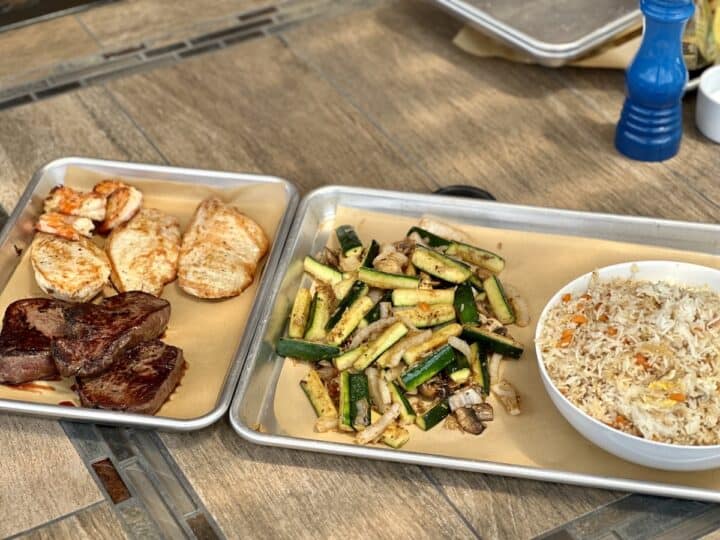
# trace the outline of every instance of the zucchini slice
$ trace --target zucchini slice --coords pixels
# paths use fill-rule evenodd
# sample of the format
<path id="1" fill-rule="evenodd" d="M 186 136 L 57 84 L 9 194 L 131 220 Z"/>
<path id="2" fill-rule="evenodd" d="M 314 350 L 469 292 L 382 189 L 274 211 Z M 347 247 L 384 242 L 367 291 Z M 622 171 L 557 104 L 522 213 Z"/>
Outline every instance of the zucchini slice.
<path id="1" fill-rule="evenodd" d="M 313 361 L 328 360 L 340 355 L 340 351 L 339 347 L 297 339 L 285 338 L 280 338 L 277 344 L 276 351 L 279 356 L 296 358 L 302 360 Z"/>
<path id="2" fill-rule="evenodd" d="M 405 317 L 416 327 L 421 328 L 425 328 L 449 322 L 455 320 L 455 307 L 451 304 L 438 304 L 434 305 L 423 305 L 407 308 L 397 308 L 395 311 L 396 315 Z"/>
<path id="3" fill-rule="evenodd" d="M 373 301 L 367 296 L 361 296 L 343 312 L 338 322 L 332 328 L 326 337 L 327 342 L 333 345 L 339 346 L 353 332 L 360 322 L 373 307 Z"/>
<path id="4" fill-rule="evenodd" d="M 417 289 L 420 281 L 417 277 L 400 274 L 395 274 L 383 272 L 365 267 L 361 267 L 358 271 L 358 279 L 362 281 L 370 286 L 383 289 L 387 289 L 412 288 Z"/>
<path id="5" fill-rule="evenodd" d="M 489 270 L 494 273 L 500 273 L 504 268 L 505 264 L 505 260 L 495 253 L 473 246 L 459 242 L 452 242 L 446 250 L 446 254 L 458 257 L 462 260 L 485 269 Z"/>
<path id="6" fill-rule="evenodd" d="M 483 293 L 484 291 L 483 282 L 481 278 L 475 274 L 472 274 L 468 280 L 468 281 L 478 292 L 479 293 Z"/>
<path id="7" fill-rule="evenodd" d="M 353 349 L 349 350 L 342 354 L 332 359 L 337 370 L 342 371 L 349 369 L 361 354 L 367 349 L 368 345 L 364 344 L 357 347 Z"/>
<path id="8" fill-rule="evenodd" d="M 312 300 L 312 296 L 308 288 L 300 288 L 296 295 L 291 312 L 288 332 L 289 338 L 302 338 L 307 324 Z"/>
<path id="9" fill-rule="evenodd" d="M 329 266 L 323 264 L 309 256 L 305 256 L 303 263 L 303 269 L 309 274 L 320 281 L 333 285 L 343 280 L 343 274 Z"/>
<path id="10" fill-rule="evenodd" d="M 392 292 L 392 302 L 394 306 L 413 306 L 422 303 L 431 305 L 436 304 L 453 304 L 456 294 L 454 289 L 397 289 Z"/>
<path id="11" fill-rule="evenodd" d="M 342 431 L 354 431 L 352 424 L 350 392 L 350 371 L 344 371 L 340 373 L 339 384 L 339 398 L 338 421 L 338 428 Z"/>
<path id="12" fill-rule="evenodd" d="M 356 370 L 362 371 L 369 366 L 384 352 L 404 336 L 408 333 L 408 328 L 401 322 L 396 322 L 384 330 L 380 336 L 370 343 L 366 351 L 361 354 L 354 363 L 353 366 Z"/>
<path id="13" fill-rule="evenodd" d="M 407 365 L 411 365 L 418 361 L 418 359 L 422 357 L 434 349 L 446 344 L 449 338 L 458 336 L 463 332 L 463 328 L 460 324 L 453 323 L 443 327 L 435 331 L 428 340 L 424 342 L 409 348 L 403 354 L 403 359 Z"/>
<path id="14" fill-rule="evenodd" d="M 346 257 L 355 257 L 359 258 L 363 249 L 362 244 L 354 229 L 351 225 L 342 225 L 337 227 L 335 232 L 343 254 Z"/>
<path id="15" fill-rule="evenodd" d="M 497 319 L 504 324 L 510 324 L 515 322 L 515 315 L 512 307 L 505 294 L 500 280 L 495 276 L 491 276 L 483 282 L 484 289 L 491 307 Z"/>
<path id="16" fill-rule="evenodd" d="M 328 330 L 332 329 L 340 320 L 344 312 L 361 297 L 365 296 L 369 289 L 367 285 L 360 281 L 355 281 L 345 296 L 340 301 L 337 307 L 331 316 L 326 321 L 324 328 Z"/>
<path id="17" fill-rule="evenodd" d="M 398 403 L 400 406 L 400 418 L 403 424 L 411 424 L 415 422 L 416 414 L 412 406 L 402 391 L 395 382 L 388 382 L 388 388 L 390 392 L 393 403 Z"/>
<path id="18" fill-rule="evenodd" d="M 445 345 L 440 349 L 420 362 L 411 367 L 399 378 L 407 390 L 413 390 L 434 376 L 441 371 L 448 365 L 454 361 L 455 357 L 453 350 L 449 345 Z"/>
<path id="19" fill-rule="evenodd" d="M 469 368 L 470 365 L 465 355 L 456 349 L 453 349 L 454 355 L 455 356 L 454 361 L 445 368 L 443 372 L 449 376 L 456 372 L 464 369 Z"/>
<path id="20" fill-rule="evenodd" d="M 379 243 L 373 239 L 368 247 L 363 260 L 362 265 L 363 267 L 372 268 L 374 259 L 378 256 L 380 247 Z"/>
<path id="21" fill-rule="evenodd" d="M 454 382 L 458 383 L 462 383 L 466 381 L 470 378 L 471 373 L 469 368 L 463 368 L 452 372 L 449 376 Z"/>
<path id="22" fill-rule="evenodd" d="M 454 304 L 457 314 L 458 320 L 463 324 L 471 324 L 478 323 L 479 319 L 479 316 L 472 290 L 472 286 L 468 283 L 463 283 L 456 288 Z"/>
<path id="23" fill-rule="evenodd" d="M 462 283 L 472 276 L 472 271 L 464 264 L 449 258 L 435 251 L 431 250 L 417 244 L 412 256 L 411 260 L 414 266 L 430 275 L 438 278 L 450 283 Z"/>
<path id="24" fill-rule="evenodd" d="M 352 287 L 357 280 L 355 275 L 351 275 L 350 277 L 344 278 L 339 282 L 332 286 L 335 297 L 340 300 L 344 299 L 350 291 Z"/>
<path id="25" fill-rule="evenodd" d="M 511 337 L 497 334 L 476 326 L 466 325 L 463 329 L 462 336 L 465 340 L 476 342 L 482 347 L 486 348 L 501 355 L 516 359 L 522 355 L 523 351 L 523 346 Z"/>
<path id="26" fill-rule="evenodd" d="M 326 325 L 330 317 L 330 307 L 331 301 L 329 287 L 319 286 L 313 299 L 309 317 L 308 326 L 305 333 L 304 338 L 311 341 L 318 341 L 323 339 L 326 334 Z"/>
<path id="27" fill-rule="evenodd" d="M 479 343 L 475 342 L 470 345 L 471 355 L 470 367 L 473 382 L 482 388 L 485 394 L 489 396 L 490 384 L 489 375 L 487 371 L 487 359 L 484 350 L 480 350 Z"/>
<path id="28" fill-rule="evenodd" d="M 408 430 L 395 424 L 393 424 L 385 429 L 381 438 L 381 441 L 392 448 L 396 449 L 401 447 L 410 439 L 410 434 Z"/>
<path id="29" fill-rule="evenodd" d="M 423 241 L 427 244 L 432 247 L 438 247 L 447 246 L 451 244 L 451 242 L 428 231 L 419 227 L 412 227 L 405 235 L 409 237 L 412 233 L 417 233 Z"/>
<path id="30" fill-rule="evenodd" d="M 391 291 L 387 290 L 380 299 L 366 316 L 365 320 L 368 324 L 376 321 L 380 319 L 381 310 L 380 305 L 383 302 L 391 302 Z"/>
<path id="31" fill-rule="evenodd" d="M 367 376 L 363 373 L 350 373 L 349 378 L 350 416 L 352 423 L 352 427 L 357 431 L 361 431 L 370 424 L 371 408 Z"/>
<path id="32" fill-rule="evenodd" d="M 316 413 L 319 418 L 337 418 L 338 412 L 325 386 L 316 370 L 312 369 L 308 373 L 300 382 L 300 386 L 308 398 Z"/>
<path id="33" fill-rule="evenodd" d="M 438 403 L 425 413 L 417 416 L 416 423 L 420 429 L 426 431 L 432 429 L 450 414 L 450 408 L 447 399 Z"/>

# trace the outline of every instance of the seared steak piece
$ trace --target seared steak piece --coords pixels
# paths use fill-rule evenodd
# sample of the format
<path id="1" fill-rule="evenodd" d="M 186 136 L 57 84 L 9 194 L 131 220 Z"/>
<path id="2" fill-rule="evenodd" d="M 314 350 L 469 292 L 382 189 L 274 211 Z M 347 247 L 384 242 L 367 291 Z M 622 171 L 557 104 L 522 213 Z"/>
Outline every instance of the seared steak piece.
<path id="1" fill-rule="evenodd" d="M 0 334 L 0 383 L 16 384 L 56 376 L 58 373 L 50 351 L 51 339 L 62 335 L 65 327 L 63 311 L 69 304 L 56 300 L 36 298 L 16 301 L 8 306 L 4 315 L 2 330 Z"/>
<path id="2" fill-rule="evenodd" d="M 124 350 L 110 369 L 98 376 L 89 378 L 79 378 L 77 384 L 82 406 L 150 414 L 154 414 L 162 405 L 172 392 L 182 376 L 184 362 L 182 350 L 157 340 L 142 343 L 132 348 Z"/>
<path id="3" fill-rule="evenodd" d="M 167 301 L 141 291 L 132 291 L 107 298 L 96 305 L 87 303 L 71 305 L 64 310 L 65 324 L 64 336 L 53 340 L 51 347 L 53 357 L 60 373 L 64 376 L 76 375 L 82 377 L 97 375 L 109 368 L 125 351 L 141 342 L 155 339 L 163 333 L 167 326 L 170 315 L 170 305 Z"/>

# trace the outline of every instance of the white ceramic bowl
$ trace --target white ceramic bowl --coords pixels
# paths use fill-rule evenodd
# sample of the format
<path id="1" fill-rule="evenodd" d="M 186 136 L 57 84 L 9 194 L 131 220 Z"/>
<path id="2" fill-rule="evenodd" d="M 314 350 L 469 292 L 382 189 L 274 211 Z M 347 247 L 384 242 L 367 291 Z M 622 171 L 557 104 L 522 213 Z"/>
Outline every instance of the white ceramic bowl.
<path id="1" fill-rule="evenodd" d="M 631 435 L 612 428 L 588 415 L 575 406 L 556 389 L 545 368 L 542 353 L 537 343 L 549 310 L 561 301 L 561 297 L 566 293 L 581 294 L 588 288 L 591 272 L 572 281 L 557 292 L 546 305 L 539 319 L 535 335 L 538 366 L 544 386 L 555 406 L 570 424 L 587 439 L 607 451 L 621 458 L 644 466 L 667 470 L 685 471 L 702 470 L 720 467 L 720 445 L 698 446 L 677 445 L 656 442 Z M 662 280 L 698 286 L 707 285 L 720 292 L 720 270 L 692 264 L 667 261 L 640 261 L 609 266 L 598 270 L 601 278 L 606 279 L 618 277 L 639 279 L 655 281 Z M 632 273 L 633 266 L 638 270 Z"/>

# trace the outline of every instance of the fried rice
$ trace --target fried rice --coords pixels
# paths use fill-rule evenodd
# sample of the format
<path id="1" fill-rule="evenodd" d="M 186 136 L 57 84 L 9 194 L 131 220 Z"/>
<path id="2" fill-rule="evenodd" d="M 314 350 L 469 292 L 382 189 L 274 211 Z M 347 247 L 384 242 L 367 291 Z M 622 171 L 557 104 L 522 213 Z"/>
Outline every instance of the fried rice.
<path id="1" fill-rule="evenodd" d="M 629 279 L 602 280 L 594 272 L 587 292 L 579 296 L 565 295 L 560 302 L 549 310 L 538 341 L 547 371 L 556 388 L 577 407 L 594 418 L 624 432 L 659 442 L 687 445 L 720 445 L 720 294 L 708 288 L 690 287 L 662 281 L 657 282 Z"/>

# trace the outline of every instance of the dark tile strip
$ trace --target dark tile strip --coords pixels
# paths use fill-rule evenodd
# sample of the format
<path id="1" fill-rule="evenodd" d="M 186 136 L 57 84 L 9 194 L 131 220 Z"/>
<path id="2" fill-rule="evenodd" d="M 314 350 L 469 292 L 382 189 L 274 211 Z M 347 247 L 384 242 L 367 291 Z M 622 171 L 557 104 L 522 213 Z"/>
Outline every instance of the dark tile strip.
<path id="1" fill-rule="evenodd" d="M 102 54 L 103 58 L 107 59 L 111 59 L 116 58 L 121 56 L 125 56 L 142 51 L 146 48 L 145 44 L 141 43 L 141 44 L 124 48 L 119 50 L 108 52 Z"/>
<path id="2" fill-rule="evenodd" d="M 183 51 L 178 55 L 183 58 L 187 58 L 193 56 L 216 50 L 220 48 L 220 43 L 212 43 L 207 45 Z"/>
<path id="3" fill-rule="evenodd" d="M 277 7 L 273 6 L 268 6 L 268 7 L 246 12 L 237 16 L 238 20 L 242 21 L 266 15 L 269 15 L 277 12 Z"/>
<path id="4" fill-rule="evenodd" d="M 35 92 L 36 99 L 41 99 L 57 95 L 58 94 L 63 93 L 80 88 L 82 86 L 81 82 L 77 81 L 71 82 L 59 85 L 43 90 Z"/>
<path id="5" fill-rule="evenodd" d="M 229 46 L 253 39 L 265 36 L 265 34 L 261 31 L 255 31 L 243 35 L 230 38 L 224 40 L 225 45 Z"/>
<path id="6" fill-rule="evenodd" d="M 144 54 L 146 58 L 153 58 L 158 56 L 167 54 L 181 50 L 187 47 L 187 43 L 183 42 L 172 43 L 172 44 L 148 50 Z"/>
<path id="7" fill-rule="evenodd" d="M 105 459 L 92 463 L 92 467 L 100 480 L 104 488 L 106 493 L 114 504 L 120 503 L 130 498 L 130 493 L 125 483 L 120 476 L 112 461 L 108 458 Z"/>
<path id="8" fill-rule="evenodd" d="M 0 102 L 0 110 L 6 109 L 18 106 L 29 103 L 34 101 L 32 95 L 27 94 L 16 97 Z"/>
<path id="9" fill-rule="evenodd" d="M 690 538 L 697 537 L 696 531 L 701 530 L 707 532 L 720 526 L 720 506 L 696 501 L 664 498 L 635 494 L 618 500 L 545 533 L 536 538 L 544 540 L 603 540 L 610 539 L 625 540 L 645 538 Z M 672 532 L 669 536 L 662 536 Z"/>
<path id="10" fill-rule="evenodd" d="M 196 45 L 222 38 L 235 35 L 240 33 L 267 25 L 272 24 L 272 19 L 262 19 L 260 20 L 251 22 L 203 35 L 190 40 L 191 45 Z"/>

